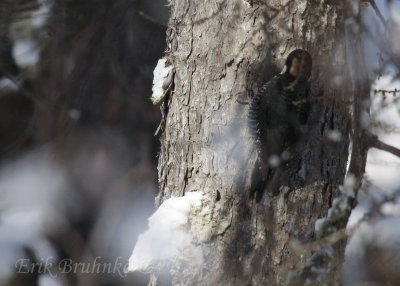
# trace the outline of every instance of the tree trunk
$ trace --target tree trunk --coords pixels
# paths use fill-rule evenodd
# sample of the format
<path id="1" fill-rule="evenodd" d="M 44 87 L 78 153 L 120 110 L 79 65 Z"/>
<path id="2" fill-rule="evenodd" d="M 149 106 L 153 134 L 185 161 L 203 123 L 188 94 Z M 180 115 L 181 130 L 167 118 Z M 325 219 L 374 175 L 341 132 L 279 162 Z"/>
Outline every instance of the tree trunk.
<path id="1" fill-rule="evenodd" d="M 349 120 L 348 109 L 332 79 L 344 71 L 343 48 L 338 42 L 341 8 L 326 1 L 251 0 L 173 0 L 168 30 L 168 50 L 166 56 L 176 70 L 171 93 L 164 101 L 167 111 L 158 164 L 160 192 L 156 200 L 156 205 L 173 196 L 183 196 L 186 192 L 201 191 L 209 198 L 203 207 L 212 210 L 209 219 L 214 222 L 227 222 L 226 227 L 197 242 L 203 250 L 204 262 L 196 269 L 177 260 L 164 269 L 173 285 L 279 285 L 285 282 L 287 273 L 298 268 L 311 254 L 292 247 L 295 241 L 308 242 L 314 239 L 314 226 L 316 219 L 325 216 L 338 187 L 343 181 L 348 154 L 348 138 L 344 134 L 339 141 L 330 140 L 328 135 L 334 130 L 347 135 Z M 310 130 L 298 147 L 299 153 L 284 166 L 278 180 L 281 186 L 279 194 L 275 196 L 266 192 L 259 204 L 248 198 L 251 171 L 256 159 L 256 153 L 251 143 L 246 124 L 248 105 L 244 104 L 250 100 L 259 87 L 280 71 L 287 55 L 296 48 L 306 49 L 313 56 L 312 97 L 323 97 L 313 101 L 313 110 L 309 120 Z M 164 285 L 159 272 L 153 272 L 151 285 Z"/>

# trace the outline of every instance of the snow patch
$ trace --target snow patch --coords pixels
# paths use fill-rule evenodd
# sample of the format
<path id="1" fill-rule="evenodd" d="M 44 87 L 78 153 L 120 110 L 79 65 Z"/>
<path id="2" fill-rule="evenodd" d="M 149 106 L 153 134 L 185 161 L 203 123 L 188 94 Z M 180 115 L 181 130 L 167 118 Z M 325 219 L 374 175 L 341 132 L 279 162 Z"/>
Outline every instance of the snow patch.
<path id="1" fill-rule="evenodd" d="M 335 142 L 339 142 L 341 140 L 341 136 L 342 136 L 340 131 L 338 130 L 329 130 L 327 133 L 327 138 L 332 141 Z"/>
<path id="2" fill-rule="evenodd" d="M 192 242 L 192 237 L 188 229 L 188 225 L 189 215 L 192 208 L 200 208 L 203 195 L 201 192 L 189 192 L 183 197 L 174 197 L 164 201 L 155 213 L 148 219 L 149 227 L 144 233 L 140 234 L 129 261 L 128 271 L 146 271 L 152 265 L 163 260 L 172 259 L 176 257 L 183 251 L 189 249 L 189 254 L 200 263 L 202 262 L 202 256 L 200 248 L 195 246 Z"/>
<path id="3" fill-rule="evenodd" d="M 39 51 L 37 45 L 34 41 L 28 40 L 16 40 L 13 47 L 12 53 L 17 65 L 20 67 L 28 67 L 36 65 L 39 60 Z"/>
<path id="4" fill-rule="evenodd" d="M 353 173 L 348 173 L 345 178 L 343 188 L 340 188 L 342 192 L 348 196 L 353 197 L 355 197 L 354 188 L 355 190 L 357 180 Z"/>
<path id="5" fill-rule="evenodd" d="M 279 157 L 280 156 L 274 155 L 273 155 L 269 157 L 268 162 L 271 167 L 274 168 L 278 167 L 280 165 L 281 161 Z"/>
<path id="6" fill-rule="evenodd" d="M 319 218 L 321 219 L 317 219 L 315 222 L 315 231 L 318 232 L 321 230 L 326 220 L 326 218 Z"/>
<path id="7" fill-rule="evenodd" d="M 315 225 L 315 229 L 317 238 L 321 238 L 338 230 L 338 225 L 340 225 L 343 220 L 347 218 L 351 211 L 352 203 L 352 199 L 354 198 L 354 194 L 352 191 L 346 190 L 343 186 L 339 186 L 339 190 L 341 191 L 341 195 L 333 200 L 332 206 L 328 211 L 328 213 L 326 217 L 316 220 Z"/>
<path id="8" fill-rule="evenodd" d="M 72 108 L 73 109 L 69 109 L 68 111 L 68 115 L 71 119 L 75 120 L 79 120 L 81 116 L 81 114 L 80 110 Z"/>
<path id="9" fill-rule="evenodd" d="M 1 77 L 3 78 L 0 78 L 0 90 L 3 91 L 17 91 L 18 89 L 18 87 L 15 82 L 14 82 L 10 79 L 5 77 Z"/>
<path id="10" fill-rule="evenodd" d="M 172 80 L 173 69 L 173 65 L 167 65 L 167 59 L 163 58 L 158 60 L 158 62 L 153 73 L 154 74 L 152 92 L 151 101 L 152 99 L 153 104 L 157 104 L 164 97 L 165 93 L 169 86 Z"/>
<path id="11" fill-rule="evenodd" d="M 49 150 L 45 149 L 41 149 L 32 152 L 8 164 L 0 169 L 0 209 L 27 208 L 42 208 L 54 205 L 60 198 L 67 189 L 66 175 L 62 167 L 56 162 L 51 160 L 51 154 Z"/>
<path id="12" fill-rule="evenodd" d="M 38 279 L 38 285 L 41 286 L 62 286 L 61 282 L 58 280 L 54 278 L 49 275 L 40 275 Z"/>
<path id="13" fill-rule="evenodd" d="M 36 28 L 38 29 L 43 28 L 46 23 L 51 11 L 52 3 L 51 1 L 47 0 L 39 0 L 39 8 L 32 13 L 32 25 Z"/>
<path id="14" fill-rule="evenodd" d="M 336 75 L 333 79 L 333 83 L 336 87 L 340 87 L 343 83 L 343 77 L 338 75 Z"/>
<path id="15" fill-rule="evenodd" d="M 384 203 L 381 207 L 381 211 L 384 215 L 389 216 L 400 216 L 400 204 L 398 203 L 386 202 L 388 203 Z"/>

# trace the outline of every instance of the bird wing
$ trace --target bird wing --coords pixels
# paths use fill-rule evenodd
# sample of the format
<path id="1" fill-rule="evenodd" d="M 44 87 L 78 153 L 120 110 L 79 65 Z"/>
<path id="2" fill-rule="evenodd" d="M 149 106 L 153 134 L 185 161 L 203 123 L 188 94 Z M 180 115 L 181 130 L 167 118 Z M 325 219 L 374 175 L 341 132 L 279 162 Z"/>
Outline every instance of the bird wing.
<path id="1" fill-rule="evenodd" d="M 250 133 L 257 150 L 259 159 L 262 162 L 268 162 L 268 155 L 277 147 L 276 145 L 280 142 L 271 142 L 274 136 L 267 133 L 272 133 L 278 124 L 280 113 L 285 112 L 280 110 L 284 108 L 281 105 L 283 104 L 278 101 L 282 101 L 279 95 L 280 89 L 280 81 L 278 75 L 271 80 L 265 83 L 259 90 L 250 103 L 248 117 L 248 124 Z"/>
<path id="2" fill-rule="evenodd" d="M 256 148 L 258 157 L 255 165 L 252 171 L 250 189 L 250 196 L 255 196 L 260 197 L 266 185 L 271 174 L 271 170 L 268 166 L 268 159 L 271 147 L 272 143 L 280 144 L 277 142 L 271 142 L 274 136 L 271 136 L 271 131 L 273 131 L 270 125 L 271 113 L 271 109 L 274 108 L 273 102 L 278 96 L 279 90 L 280 90 L 278 77 L 274 77 L 273 79 L 263 84 L 257 93 L 253 98 L 250 104 L 248 114 L 248 125 L 250 133 Z"/>
<path id="3" fill-rule="evenodd" d="M 264 84 L 253 98 L 251 102 L 249 107 L 248 118 L 248 124 L 251 135 L 257 146 L 258 151 L 260 151 L 261 143 L 262 139 L 266 134 L 268 123 L 268 118 L 267 113 L 268 115 L 269 98 L 268 94 L 269 94 L 275 85 L 273 79 Z"/>

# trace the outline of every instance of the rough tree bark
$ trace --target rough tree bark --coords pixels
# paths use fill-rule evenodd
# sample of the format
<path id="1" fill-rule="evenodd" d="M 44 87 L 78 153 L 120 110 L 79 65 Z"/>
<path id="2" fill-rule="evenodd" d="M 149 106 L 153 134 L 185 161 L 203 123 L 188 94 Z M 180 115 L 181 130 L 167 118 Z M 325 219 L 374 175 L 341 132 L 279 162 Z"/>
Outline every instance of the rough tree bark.
<path id="1" fill-rule="evenodd" d="M 171 93 L 165 100 L 167 114 L 165 127 L 161 136 L 161 150 L 158 163 L 160 191 L 156 201 L 157 205 L 172 196 L 183 196 L 186 192 L 201 191 L 211 198 L 202 207 L 212 209 L 210 220 L 228 222 L 228 227 L 198 243 L 203 249 L 204 263 L 196 268 L 178 261 L 163 270 L 169 274 L 168 284 L 177 285 L 279 285 L 284 283 L 288 272 L 297 269 L 311 254 L 305 251 L 295 251 L 291 244 L 295 241 L 306 242 L 315 239 L 314 226 L 316 219 L 325 216 L 339 184 L 343 182 L 348 154 L 348 137 L 344 134 L 338 142 L 329 140 L 327 135 L 334 129 L 348 135 L 349 122 L 348 107 L 344 102 L 342 93 L 333 83 L 339 81 L 345 67 L 343 48 L 340 44 L 341 7 L 330 1 L 301 0 L 297 1 L 283 0 L 256 1 L 234 0 L 173 0 L 171 6 L 171 12 L 167 35 L 168 48 L 166 56 L 175 69 L 175 75 Z M 321 97 L 314 101 L 310 122 L 311 129 L 299 147 L 300 153 L 286 165 L 280 177 L 281 190 L 277 197 L 265 192 L 261 202 L 257 203 L 248 199 L 249 175 L 256 157 L 246 127 L 247 105 L 242 103 L 250 100 L 252 96 L 263 83 L 279 72 L 287 55 L 295 48 L 304 48 L 313 56 L 312 97 Z M 159 271 L 152 273 L 151 285 L 163 285 L 165 278 Z"/>

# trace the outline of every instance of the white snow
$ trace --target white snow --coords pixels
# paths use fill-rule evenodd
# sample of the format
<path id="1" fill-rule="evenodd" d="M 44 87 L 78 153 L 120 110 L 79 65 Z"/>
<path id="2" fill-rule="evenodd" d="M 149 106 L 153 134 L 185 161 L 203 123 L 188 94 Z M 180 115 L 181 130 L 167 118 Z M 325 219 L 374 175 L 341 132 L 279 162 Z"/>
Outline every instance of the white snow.
<path id="1" fill-rule="evenodd" d="M 317 219 L 315 222 L 315 232 L 319 232 L 324 224 L 327 218 L 324 217 L 324 218 Z"/>
<path id="2" fill-rule="evenodd" d="M 52 1 L 46 0 L 39 0 L 39 8 L 32 13 L 32 25 L 36 28 L 41 28 L 45 25 L 51 11 Z"/>
<path id="3" fill-rule="evenodd" d="M 0 90 L 5 91 L 14 91 L 18 90 L 18 87 L 15 82 L 14 82 L 8 78 L 4 77 L 3 77 L 1 78 L 0 79 Z"/>
<path id="4" fill-rule="evenodd" d="M 72 108 L 73 109 L 69 109 L 68 111 L 68 115 L 71 119 L 76 120 L 77 120 L 81 117 L 81 113 L 80 110 Z"/>
<path id="5" fill-rule="evenodd" d="M 38 279 L 38 285 L 41 286 L 62 286 L 61 282 L 58 280 L 54 278 L 49 275 L 40 275 Z"/>
<path id="6" fill-rule="evenodd" d="M 14 42 L 12 53 L 17 65 L 20 67 L 28 67 L 36 65 L 39 60 L 39 51 L 36 43 L 30 40 L 18 40 Z"/>
<path id="7" fill-rule="evenodd" d="M 339 190 L 344 194 L 347 196 L 351 197 L 355 197 L 354 188 L 356 183 L 356 179 L 354 175 L 351 173 L 347 173 L 345 178 L 343 186 L 339 186 Z"/>
<path id="8" fill-rule="evenodd" d="M 343 83 L 343 77 L 338 75 L 336 75 L 335 77 L 334 75 L 333 82 L 336 87 L 341 87 Z"/>
<path id="9" fill-rule="evenodd" d="M 271 167 L 274 168 L 279 166 L 281 162 L 280 157 L 276 155 L 273 155 L 269 157 L 268 162 Z"/>
<path id="10" fill-rule="evenodd" d="M 0 253 L 2 254 L 2 258 L 0 261 L 0 281 L 2 281 L 16 270 L 15 266 L 19 259 L 23 258 L 22 247 L 28 247 L 33 250 L 37 259 L 39 260 L 47 258 L 52 258 L 56 259 L 57 255 L 51 244 L 42 236 L 48 229 L 46 221 L 50 220 L 50 214 L 47 209 L 20 208 L 22 209 L 2 212 L 0 218 L 1 222 L 0 227 Z M 52 217 L 51 220 L 58 221 L 56 218 Z"/>
<path id="11" fill-rule="evenodd" d="M 166 66 L 166 60 L 167 59 L 163 58 L 158 60 L 158 62 L 153 73 L 154 74 L 152 91 L 153 91 L 151 99 L 155 105 L 157 103 L 163 98 L 164 94 L 165 96 L 165 92 L 164 90 L 168 87 L 169 83 L 168 82 L 170 78 L 170 73 L 171 75 L 173 67 L 172 65 Z"/>
<path id="12" fill-rule="evenodd" d="M 332 207 L 328 210 L 328 213 L 326 217 L 322 218 L 316 220 L 315 225 L 315 230 L 317 233 L 321 231 L 322 227 L 324 227 L 326 223 L 331 224 L 330 222 L 343 212 L 350 210 L 349 197 L 354 197 L 354 193 L 352 189 L 347 189 L 343 186 L 339 186 L 339 190 L 341 191 L 342 195 L 338 197 L 335 198 L 332 203 Z M 332 230 L 331 227 L 328 229 Z M 345 183 L 346 185 L 346 181 L 345 179 Z M 351 179 L 346 179 L 349 180 Z"/>
<path id="13" fill-rule="evenodd" d="M 65 174 L 62 167 L 52 159 L 52 155 L 49 149 L 43 148 L 32 151 L 13 161 L 6 164 L 0 168 L 0 252 L 3 256 L 0 260 L 0 281 L 13 273 L 17 260 L 23 257 L 22 247 L 26 246 L 33 250 L 37 259 L 56 257 L 56 253 L 51 245 L 45 238 L 44 233 L 53 233 L 67 229 L 68 224 L 57 206 L 63 193 L 68 189 Z"/>
<path id="14" fill-rule="evenodd" d="M 341 140 L 341 136 L 342 136 L 340 131 L 338 130 L 331 130 L 327 132 L 327 138 L 334 142 L 339 142 Z"/>
<path id="15" fill-rule="evenodd" d="M 397 203 L 392 203 L 386 202 L 388 203 L 384 203 L 381 207 L 381 211 L 384 215 L 389 216 L 400 216 L 400 205 L 397 201 Z"/>
<path id="16" fill-rule="evenodd" d="M 356 227 L 357 227 L 364 217 L 365 214 L 368 209 L 368 208 L 364 206 L 359 204 L 353 209 L 349 218 L 348 222 L 346 226 L 346 230 L 349 231 L 350 231 Z"/>
<path id="17" fill-rule="evenodd" d="M 191 236 L 188 229 L 188 221 L 190 210 L 194 207 L 198 208 L 201 206 L 202 192 L 189 192 L 183 197 L 173 197 L 163 202 L 156 212 L 148 219 L 150 228 L 140 235 L 129 260 L 129 264 L 128 271 L 146 271 L 152 265 L 163 260 L 171 259 L 176 257 L 186 248 L 190 248 L 192 253 L 201 263 L 202 257 L 199 248 L 193 245 Z"/>
<path id="18" fill-rule="evenodd" d="M 41 209 L 55 204 L 66 189 L 66 176 L 61 166 L 55 162 L 51 160 L 51 153 L 46 149 L 42 149 L 33 151 L 10 163 L 0 169 L 0 209 L 28 208 Z"/>

